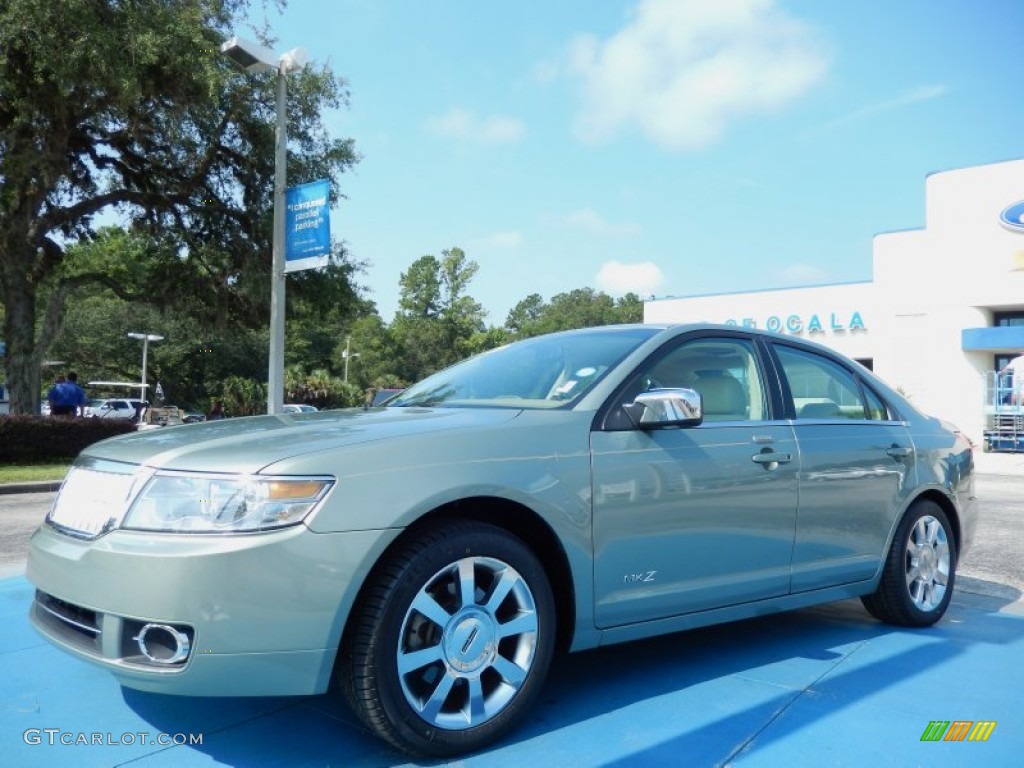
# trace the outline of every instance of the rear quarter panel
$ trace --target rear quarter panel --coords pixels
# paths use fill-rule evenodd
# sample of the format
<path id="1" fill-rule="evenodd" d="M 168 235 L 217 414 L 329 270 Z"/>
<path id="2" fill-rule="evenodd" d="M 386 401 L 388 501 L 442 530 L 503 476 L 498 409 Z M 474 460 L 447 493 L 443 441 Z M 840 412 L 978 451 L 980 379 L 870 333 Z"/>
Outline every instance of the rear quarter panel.
<path id="1" fill-rule="evenodd" d="M 923 417 L 910 423 L 910 434 L 915 447 L 918 492 L 915 498 L 926 492 L 934 492 L 944 497 L 948 509 L 955 517 L 951 521 L 958 531 L 959 544 L 958 559 L 962 558 L 972 543 L 978 522 L 978 506 L 975 491 L 975 472 L 972 447 L 966 438 L 950 429 L 937 419 Z"/>

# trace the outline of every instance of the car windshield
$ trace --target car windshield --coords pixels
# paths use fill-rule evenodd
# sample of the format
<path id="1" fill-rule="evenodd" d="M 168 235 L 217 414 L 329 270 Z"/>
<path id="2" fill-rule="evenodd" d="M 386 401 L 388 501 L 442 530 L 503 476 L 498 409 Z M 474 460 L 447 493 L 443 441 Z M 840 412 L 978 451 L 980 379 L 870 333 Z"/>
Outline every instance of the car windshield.
<path id="1" fill-rule="evenodd" d="M 374 407 L 381 405 L 392 398 L 403 390 L 396 388 L 387 388 L 377 391 L 373 396 L 370 405 Z"/>
<path id="2" fill-rule="evenodd" d="M 439 372 L 414 385 L 387 403 L 388 407 L 415 406 L 554 408 L 574 403 L 609 371 L 637 347 L 656 333 L 659 329 L 636 326 L 567 332 L 532 338 L 483 353 Z"/>

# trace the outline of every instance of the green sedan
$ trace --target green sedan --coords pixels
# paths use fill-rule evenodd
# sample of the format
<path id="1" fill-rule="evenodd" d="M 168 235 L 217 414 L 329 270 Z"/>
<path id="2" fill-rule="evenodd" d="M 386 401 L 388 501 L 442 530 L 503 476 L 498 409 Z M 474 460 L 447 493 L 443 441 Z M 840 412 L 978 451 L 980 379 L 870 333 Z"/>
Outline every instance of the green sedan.
<path id="1" fill-rule="evenodd" d="M 942 617 L 952 596 L 957 563 L 972 539 L 977 520 L 971 445 L 954 427 L 924 415 L 861 365 L 801 338 L 729 326 L 634 326 L 584 329 L 534 338 L 484 353 L 431 376 L 377 407 L 221 420 L 117 437 L 91 446 L 78 459 L 30 546 L 27 576 L 36 588 L 30 620 L 48 641 L 108 670 L 126 687 L 171 694 L 225 696 L 319 694 L 336 687 L 369 729 L 404 751 L 438 758 L 477 750 L 499 738 L 536 705 L 553 655 L 858 596 L 879 620 L 905 626 L 929 626 Z"/>

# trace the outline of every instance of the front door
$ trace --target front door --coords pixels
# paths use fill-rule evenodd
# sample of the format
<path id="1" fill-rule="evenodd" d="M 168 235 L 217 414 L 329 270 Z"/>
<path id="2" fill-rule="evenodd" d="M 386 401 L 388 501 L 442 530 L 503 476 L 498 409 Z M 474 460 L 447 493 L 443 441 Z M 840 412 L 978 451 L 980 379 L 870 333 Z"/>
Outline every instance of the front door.
<path id="1" fill-rule="evenodd" d="M 601 628 L 656 619 L 788 594 L 796 515 L 799 457 L 791 424 L 771 419 L 765 380 L 753 343 L 741 337 L 706 337 L 685 341 L 638 372 L 636 388 L 687 387 L 701 392 L 706 421 L 695 428 L 642 430 L 634 428 L 597 430 L 592 433 L 596 622 Z"/>

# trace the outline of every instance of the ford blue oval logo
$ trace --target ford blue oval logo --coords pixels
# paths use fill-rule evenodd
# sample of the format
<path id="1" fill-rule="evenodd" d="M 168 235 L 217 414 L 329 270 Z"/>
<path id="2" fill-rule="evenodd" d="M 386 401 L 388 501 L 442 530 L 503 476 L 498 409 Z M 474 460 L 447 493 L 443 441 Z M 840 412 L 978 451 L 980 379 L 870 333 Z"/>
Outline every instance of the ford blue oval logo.
<path id="1" fill-rule="evenodd" d="M 1000 215 L 1000 223 L 1005 227 L 1013 231 L 1020 232 L 1024 232 L 1024 199 L 1007 207 Z"/>

